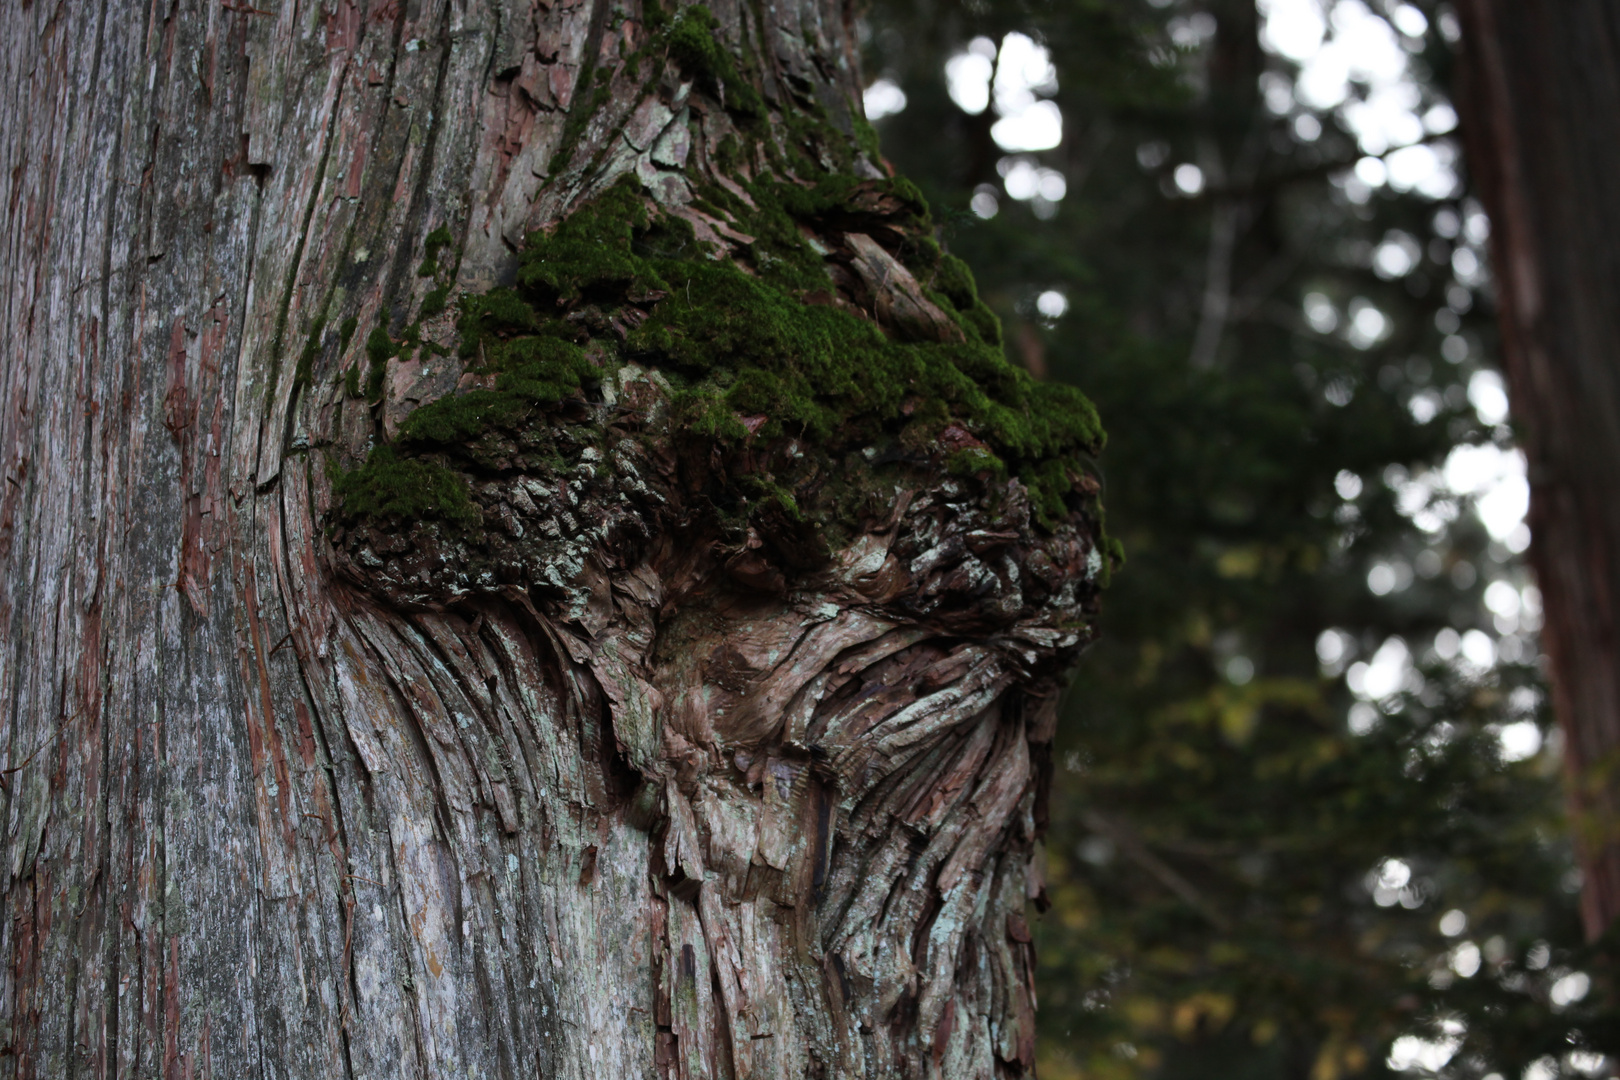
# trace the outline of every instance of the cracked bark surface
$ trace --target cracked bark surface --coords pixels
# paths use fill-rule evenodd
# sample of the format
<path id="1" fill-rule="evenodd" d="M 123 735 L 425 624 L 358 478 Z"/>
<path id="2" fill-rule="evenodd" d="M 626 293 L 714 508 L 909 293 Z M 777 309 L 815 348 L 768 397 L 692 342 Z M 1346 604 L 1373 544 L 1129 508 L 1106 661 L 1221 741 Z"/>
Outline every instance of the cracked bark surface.
<path id="1" fill-rule="evenodd" d="M 1024 911 L 1041 894 L 1037 845 L 1059 679 L 1090 633 L 1102 565 L 1091 504 L 1044 528 L 1018 479 L 951 473 L 946 453 L 981 444 L 960 425 L 894 464 L 900 478 L 830 550 L 805 552 L 794 522 L 728 522 L 703 493 L 706 471 L 750 467 L 688 452 L 667 378 L 629 363 L 553 410 L 561 459 L 542 476 L 516 466 L 467 474 L 485 533 L 336 520 L 332 479 L 422 407 L 482 384 L 454 352 L 386 362 L 377 403 L 344 392 L 365 331 L 338 340 L 337 320 L 398 327 L 435 283 L 417 272 L 427 238 L 442 226 L 455 238 L 454 297 L 508 282 L 519 246 L 625 175 L 727 258 L 749 240 L 690 196 L 734 122 L 713 93 L 667 65 L 647 80 L 626 61 L 649 40 L 643 11 L 605 3 L 53 4 L 37 1 L 8 15 L 0 60 L 5 354 L 0 422 L 0 631 L 4 838 L 0 1073 L 9 1076 L 563 1077 L 1016 1076 L 1033 1072 L 1033 955 Z M 812 112 L 847 133 L 860 98 L 846 10 L 804 0 L 775 7 L 713 4 L 719 36 L 753 67 L 776 139 L 786 115 Z M 960 333 L 895 254 L 903 235 L 827 228 L 819 234 L 838 293 L 821 299 L 910 339 L 944 341 Z M 423 339 L 454 345 L 454 317 L 421 320 Z M 880 179 L 883 164 L 856 152 L 852 175 Z M 771 451 L 791 458 L 821 451 L 787 438 Z M 311 370 L 297 367 L 313 326 Z"/>

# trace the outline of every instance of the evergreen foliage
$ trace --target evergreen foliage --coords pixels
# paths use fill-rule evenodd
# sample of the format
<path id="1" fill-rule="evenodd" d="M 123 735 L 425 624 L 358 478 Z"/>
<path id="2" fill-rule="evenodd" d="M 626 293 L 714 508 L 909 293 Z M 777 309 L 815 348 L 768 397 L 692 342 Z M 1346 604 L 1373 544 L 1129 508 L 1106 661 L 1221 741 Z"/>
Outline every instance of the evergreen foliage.
<path id="1" fill-rule="evenodd" d="M 929 3 L 882 0 L 869 15 L 866 70 L 903 88 L 905 111 L 876 122 L 889 161 L 916 179 L 1007 330 L 1009 353 L 1031 370 L 1084 387 L 1108 425 L 1108 522 L 1131 556 L 1105 601 L 1103 639 L 1081 663 L 1059 728 L 1050 819 L 1047 908 L 1038 928 L 1043 1077 L 1180 1079 L 1381 1076 L 1577 1076 L 1617 1043 L 1603 952 L 1580 943 L 1573 864 L 1557 781 L 1557 747 L 1536 662 L 1536 611 L 1493 614 L 1483 597 L 1498 582 L 1534 604 L 1522 561 L 1482 526 L 1470 500 L 1434 479 L 1457 447 L 1512 447 L 1511 429 L 1484 421 L 1469 399 L 1491 367 L 1490 284 L 1460 270 L 1478 257 L 1481 216 L 1464 189 L 1443 196 L 1363 184 L 1352 170 L 1365 155 L 1339 111 L 1291 104 L 1268 110 L 1263 90 L 1295 75 L 1287 61 L 1262 50 L 1253 0 Z M 994 141 L 995 107 L 971 116 L 946 96 L 945 64 L 979 35 L 994 43 L 1025 33 L 1050 49 L 1065 128 L 1057 150 L 1007 154 Z M 1444 104 L 1453 60 L 1443 6 L 1421 3 L 1425 32 L 1405 37 L 1425 108 Z M 1011 199 L 1013 168 L 1053 169 L 1068 181 L 1063 199 Z M 1501 731 L 1547 735 L 1542 752 L 1511 761 Z M 1408 654 L 1395 685 L 1368 690 L 1369 663 Z M 1226 304 L 1214 350 L 1199 348 L 1214 300 Z M 1384 317 L 1379 335 L 1358 335 L 1348 323 L 1369 307 Z M 1198 163 L 1203 189 L 1178 189 L 1176 167 Z M 1377 261 L 1387 243 L 1410 248 L 1410 266 Z M 1041 293 L 1062 294 L 1068 309 L 1055 317 L 1036 306 Z M 1581 972 L 1594 979 L 1585 998 L 1570 998 Z"/>

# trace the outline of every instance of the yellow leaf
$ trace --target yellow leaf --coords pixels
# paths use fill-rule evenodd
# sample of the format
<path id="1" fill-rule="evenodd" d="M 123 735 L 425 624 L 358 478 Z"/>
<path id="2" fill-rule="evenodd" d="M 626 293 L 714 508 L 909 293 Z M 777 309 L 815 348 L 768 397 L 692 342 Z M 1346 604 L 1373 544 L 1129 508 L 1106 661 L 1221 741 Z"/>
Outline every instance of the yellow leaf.
<path id="1" fill-rule="evenodd" d="M 1130 1024 L 1137 1029 L 1144 1031 L 1154 1031 L 1163 1026 L 1163 1005 L 1155 999 L 1143 997 L 1132 997 L 1124 1000 L 1121 1004 L 1122 1011 Z"/>
<path id="2" fill-rule="evenodd" d="M 1219 1032 L 1232 1017 L 1236 1010 L 1236 1001 L 1229 996 L 1205 990 L 1186 998 L 1175 1007 L 1172 1024 L 1177 1036 L 1186 1040 L 1196 1034 L 1202 1023 L 1210 1033 Z"/>
<path id="3" fill-rule="evenodd" d="M 1261 551 L 1256 547 L 1232 548 L 1222 553 L 1217 560 L 1216 565 L 1217 572 L 1224 578 L 1250 578 L 1257 575 L 1261 567 Z"/>
<path id="4" fill-rule="evenodd" d="M 1337 1055 L 1332 1047 L 1325 1047 L 1313 1066 L 1310 1075 L 1310 1080 L 1339 1080 L 1341 1072 Z"/>
<path id="5" fill-rule="evenodd" d="M 1228 704 L 1221 709 L 1219 716 L 1219 723 L 1222 734 L 1228 742 L 1240 746 L 1246 743 L 1252 735 L 1258 723 L 1259 713 L 1255 705 L 1249 701 L 1237 701 Z"/>

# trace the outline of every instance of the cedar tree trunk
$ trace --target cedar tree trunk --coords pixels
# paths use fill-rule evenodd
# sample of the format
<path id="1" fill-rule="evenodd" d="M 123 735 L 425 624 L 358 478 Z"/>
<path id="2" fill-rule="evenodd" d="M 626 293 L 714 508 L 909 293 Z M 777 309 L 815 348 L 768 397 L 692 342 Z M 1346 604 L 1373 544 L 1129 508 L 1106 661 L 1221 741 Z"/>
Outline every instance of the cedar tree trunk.
<path id="1" fill-rule="evenodd" d="M 1532 559 L 1545 600 L 1544 647 L 1550 659 L 1555 710 L 1566 734 L 1566 757 L 1577 838 L 1586 871 L 1582 912 L 1589 936 L 1602 934 L 1620 913 L 1620 696 L 1620 200 L 1615 193 L 1620 157 L 1620 12 L 1601 0 L 1464 0 L 1458 5 L 1465 32 L 1461 94 L 1471 168 L 1490 215 L 1504 361 L 1517 423 L 1523 432 L 1530 470 Z"/>
<path id="2" fill-rule="evenodd" d="M 0 399 L 0 821 L 0 1075 L 23 1077 L 1005 1077 L 1032 1072 L 1034 999 L 1026 901 L 1042 899 L 1037 854 L 1058 679 L 1086 639 L 1109 564 L 1086 457 L 1101 441 L 1086 402 L 1006 367 L 996 326 L 959 263 L 942 253 L 916 190 L 887 174 L 861 113 L 850 12 L 831 0 L 661 8 L 652 0 L 20 1 L 5 18 L 0 100 L 4 384 Z"/>

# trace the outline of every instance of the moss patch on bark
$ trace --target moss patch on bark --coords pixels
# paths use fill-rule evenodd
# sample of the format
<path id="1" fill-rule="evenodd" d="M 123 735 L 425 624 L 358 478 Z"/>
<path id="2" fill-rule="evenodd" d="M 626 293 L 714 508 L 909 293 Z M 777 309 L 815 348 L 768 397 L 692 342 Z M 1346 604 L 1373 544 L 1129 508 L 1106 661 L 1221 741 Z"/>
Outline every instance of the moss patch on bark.
<path id="1" fill-rule="evenodd" d="M 714 17 L 699 4 L 667 16 L 655 3 L 647 9 L 651 36 L 625 64 L 659 56 L 735 119 L 734 133 L 709 146 L 705 163 L 693 170 L 691 212 L 656 205 L 633 173 L 572 212 L 552 230 L 527 236 L 512 286 L 459 299 L 460 356 L 484 385 L 420 407 L 399 427 L 397 439 L 343 478 L 340 513 L 350 516 L 414 509 L 466 529 L 475 524 L 454 499 L 414 500 L 398 486 L 423 481 L 400 464 L 425 455 L 473 471 L 511 467 L 495 444 L 540 446 L 568 402 L 599 401 L 597 385 L 623 362 L 660 371 L 670 387 L 677 437 L 702 444 L 710 462 L 747 456 L 749 480 L 715 502 L 719 509 L 766 500 L 813 526 L 845 526 L 864 502 L 850 484 L 882 484 L 870 469 L 846 467 L 852 451 L 871 450 L 866 461 L 932 460 L 957 476 L 1018 477 L 1028 491 L 1036 519 L 1049 530 L 1087 506 L 1100 518 L 1087 472 L 1105 437 L 1091 403 L 1073 387 L 1038 382 L 1006 358 L 998 319 L 978 296 L 970 271 L 935 242 L 929 208 L 915 187 L 903 179 L 862 179 L 854 173 L 862 133 L 838 132 L 819 101 L 767 111 L 751 72 L 715 35 Z M 368 336 L 366 395 L 379 401 L 388 361 L 421 346 L 418 321 L 397 341 L 380 327 Z M 820 458 L 826 497 L 809 501 L 793 493 L 806 455 Z M 427 237 L 420 274 L 436 277 L 451 234 L 441 229 Z M 721 225 L 733 249 L 722 253 L 693 230 L 695 216 Z M 420 317 L 438 315 L 449 301 L 447 282 L 426 294 Z M 589 70 L 582 75 L 581 97 L 599 80 Z M 896 293 L 886 279 L 909 276 Z"/>
<path id="2" fill-rule="evenodd" d="M 1092 405 L 1072 387 L 1037 382 L 1005 359 L 995 318 L 979 300 L 966 267 L 927 239 L 901 247 L 906 263 L 961 332 L 959 341 L 903 341 L 832 301 L 835 282 L 800 226 L 888 229 L 910 234 L 927 223 L 927 209 L 908 183 L 834 178 L 811 189 L 770 180 L 748 185 L 754 208 L 729 195 L 728 216 L 756 238 L 742 265 L 715 257 L 684 220 L 655 211 L 629 177 L 546 233 L 529 236 L 513 286 L 463 300 L 459 323 L 462 356 L 496 378 L 495 386 L 442 399 L 415 412 L 399 431 L 401 450 L 445 450 L 475 441 L 493 429 L 514 434 L 543 419 L 547 408 L 586 391 L 615 360 L 663 370 L 680 392 L 678 404 L 687 430 L 728 450 L 792 436 L 828 446 L 866 445 L 892 435 L 921 450 L 953 424 L 981 444 L 954 452 L 952 471 L 1012 472 L 1025 482 L 1041 520 L 1050 525 L 1066 517 L 1085 458 L 1099 450 L 1104 436 Z M 368 460 L 347 490 L 405 479 L 390 463 L 374 468 Z M 367 340 L 375 374 L 399 346 L 379 329 Z"/>
<path id="3" fill-rule="evenodd" d="M 452 470 L 437 462 L 400 456 L 390 446 L 380 446 L 371 451 L 364 468 L 335 476 L 333 483 L 339 518 L 344 521 L 379 520 L 395 517 L 406 520 L 437 519 L 462 528 L 476 528 L 482 521 L 482 516 L 470 497 L 465 480 Z"/>

